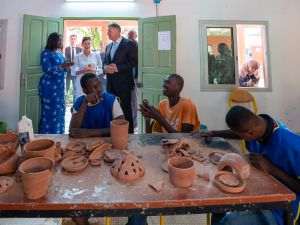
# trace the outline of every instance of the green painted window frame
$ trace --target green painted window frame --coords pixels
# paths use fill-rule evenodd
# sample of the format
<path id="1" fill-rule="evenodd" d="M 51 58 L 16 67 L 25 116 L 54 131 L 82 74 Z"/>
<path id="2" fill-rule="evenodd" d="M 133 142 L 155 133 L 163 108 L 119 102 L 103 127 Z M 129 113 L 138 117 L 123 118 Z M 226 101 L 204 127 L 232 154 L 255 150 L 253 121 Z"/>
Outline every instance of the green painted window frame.
<path id="1" fill-rule="evenodd" d="M 199 22 L 200 40 L 199 38 L 200 46 L 200 91 L 230 91 L 236 87 L 242 88 L 249 91 L 266 92 L 271 92 L 272 90 L 271 68 L 270 63 L 271 62 L 270 58 L 269 33 L 269 25 L 268 21 L 251 21 L 229 20 L 200 20 Z M 265 51 L 267 75 L 266 76 L 266 87 L 240 87 L 239 85 L 238 56 L 236 26 L 240 24 L 251 25 L 261 25 L 265 26 L 265 35 L 266 47 Z M 232 28 L 233 30 L 234 53 L 235 69 L 235 84 L 208 84 L 208 71 L 207 36 L 207 31 L 206 33 L 208 27 L 225 27 Z"/>

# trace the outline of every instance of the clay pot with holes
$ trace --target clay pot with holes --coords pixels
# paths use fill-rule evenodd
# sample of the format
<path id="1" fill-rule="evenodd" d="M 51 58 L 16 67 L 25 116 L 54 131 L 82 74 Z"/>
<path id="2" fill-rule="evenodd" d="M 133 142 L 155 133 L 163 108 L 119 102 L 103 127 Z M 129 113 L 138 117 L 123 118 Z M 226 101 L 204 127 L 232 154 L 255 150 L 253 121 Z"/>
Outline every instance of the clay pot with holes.
<path id="1" fill-rule="evenodd" d="M 18 135 L 12 132 L 6 132 L 8 133 L 0 134 L 0 156 L 2 152 L 16 153 L 17 148 L 19 144 L 18 137 Z"/>
<path id="2" fill-rule="evenodd" d="M 38 157 L 34 158 L 28 159 L 21 163 L 18 169 L 21 174 L 21 177 L 23 185 L 23 190 L 27 198 L 33 200 L 38 199 L 43 197 L 47 194 L 48 190 L 52 177 L 52 172 L 53 162 L 51 159 L 43 157 Z"/>
<path id="3" fill-rule="evenodd" d="M 250 166 L 248 162 L 240 155 L 236 153 L 228 153 L 221 157 L 217 167 L 219 171 L 223 171 L 226 170 L 239 175 L 243 180 L 247 179 L 250 175 Z"/>
<path id="4" fill-rule="evenodd" d="M 121 150 L 126 149 L 128 145 L 128 134 L 129 122 L 123 119 L 117 119 L 111 121 L 111 128 L 110 126 L 111 137 L 113 148 Z"/>
<path id="5" fill-rule="evenodd" d="M 2 175 L 11 174 L 15 172 L 17 168 L 18 156 L 16 153 L 10 152 L 9 154 L 5 155 L 0 155 L 0 175 Z"/>
<path id="6" fill-rule="evenodd" d="M 194 164 L 193 160 L 189 159 L 190 158 L 183 157 L 173 156 L 175 157 L 171 157 L 168 161 L 168 171 L 171 183 L 176 187 L 185 188 L 191 187 L 193 184 L 196 177 L 196 173 Z"/>
<path id="7" fill-rule="evenodd" d="M 54 162 L 55 162 L 56 156 L 56 145 L 54 141 L 49 139 L 41 139 L 39 140 L 35 140 L 26 144 L 25 143 L 24 149 L 26 158 L 43 157 L 49 158 L 50 159 Z"/>
<path id="8" fill-rule="evenodd" d="M 145 172 L 145 169 L 141 161 L 135 156 L 131 154 L 124 154 L 121 158 L 117 159 L 113 164 L 111 168 L 111 174 L 117 179 L 122 182 L 132 182 L 137 180 L 144 176 Z"/>

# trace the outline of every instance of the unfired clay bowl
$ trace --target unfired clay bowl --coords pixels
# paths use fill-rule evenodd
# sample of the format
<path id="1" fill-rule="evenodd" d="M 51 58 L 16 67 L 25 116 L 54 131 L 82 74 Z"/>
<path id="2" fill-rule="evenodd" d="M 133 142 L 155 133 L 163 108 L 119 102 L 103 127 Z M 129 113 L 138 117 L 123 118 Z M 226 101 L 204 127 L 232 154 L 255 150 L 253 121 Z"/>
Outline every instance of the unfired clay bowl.
<path id="1" fill-rule="evenodd" d="M 40 140 L 35 140 L 26 144 L 25 144 L 24 148 L 25 152 L 25 156 L 28 158 L 41 157 L 45 157 L 50 159 L 54 162 L 55 162 L 56 156 L 56 145 L 54 141 L 49 139 L 38 139 Z"/>

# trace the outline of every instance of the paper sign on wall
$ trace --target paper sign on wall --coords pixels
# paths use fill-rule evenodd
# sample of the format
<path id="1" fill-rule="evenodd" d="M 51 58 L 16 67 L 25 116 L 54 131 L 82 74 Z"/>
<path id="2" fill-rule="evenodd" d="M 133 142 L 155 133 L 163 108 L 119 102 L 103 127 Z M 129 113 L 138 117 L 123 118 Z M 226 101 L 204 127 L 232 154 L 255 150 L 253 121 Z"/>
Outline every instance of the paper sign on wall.
<path id="1" fill-rule="evenodd" d="M 158 50 L 171 50 L 171 31 L 161 31 L 159 32 L 158 33 Z"/>

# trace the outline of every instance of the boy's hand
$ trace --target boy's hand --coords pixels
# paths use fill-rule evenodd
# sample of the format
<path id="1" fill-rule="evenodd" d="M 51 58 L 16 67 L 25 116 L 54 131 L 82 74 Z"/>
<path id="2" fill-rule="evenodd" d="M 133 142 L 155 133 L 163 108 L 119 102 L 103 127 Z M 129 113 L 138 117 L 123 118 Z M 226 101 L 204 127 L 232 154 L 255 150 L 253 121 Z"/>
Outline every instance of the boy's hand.
<path id="1" fill-rule="evenodd" d="M 272 169 L 272 165 L 269 160 L 266 159 L 266 158 L 259 154 L 249 154 L 249 159 L 252 165 L 258 169 L 263 171 L 267 173 L 271 173 L 270 172 Z"/>
<path id="2" fill-rule="evenodd" d="M 98 94 L 94 93 L 91 93 L 87 95 L 86 98 L 87 103 L 95 104 L 99 101 L 99 97 Z"/>
<path id="3" fill-rule="evenodd" d="M 161 117 L 161 115 L 159 111 L 154 107 L 144 103 L 143 101 L 143 104 L 140 105 L 140 109 L 139 110 L 142 114 L 144 117 L 151 118 L 157 120 L 159 120 Z"/>

